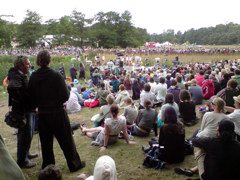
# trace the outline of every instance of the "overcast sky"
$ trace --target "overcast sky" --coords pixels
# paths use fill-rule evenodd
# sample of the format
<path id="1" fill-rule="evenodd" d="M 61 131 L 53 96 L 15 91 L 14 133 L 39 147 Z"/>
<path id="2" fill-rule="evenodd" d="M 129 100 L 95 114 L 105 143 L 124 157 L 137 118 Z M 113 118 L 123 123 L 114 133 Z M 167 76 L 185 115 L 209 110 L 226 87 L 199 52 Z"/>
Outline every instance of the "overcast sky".
<path id="1" fill-rule="evenodd" d="M 221 0 L 163 0 L 97 0 L 67 0 L 63 1 L 57 0 L 42 0 L 38 1 L 30 0 L 2 0 L 0 8 L 0 15 L 14 15 L 14 18 L 6 19 L 20 23 L 26 15 L 26 10 L 36 11 L 42 18 L 42 22 L 51 19 L 58 19 L 65 15 L 70 15 L 74 9 L 85 14 L 87 18 L 93 17 L 96 14 L 101 11 L 105 12 L 114 11 L 121 14 L 126 10 L 130 11 L 132 18 L 132 22 L 135 27 L 146 28 L 148 33 L 155 33 L 159 34 L 168 29 L 174 29 L 175 33 L 179 30 L 183 32 L 192 28 L 197 29 L 204 27 L 216 26 L 218 24 L 224 24 L 231 22 L 240 24 L 240 14 L 239 10 L 240 0 L 229 0 L 225 1 Z"/>

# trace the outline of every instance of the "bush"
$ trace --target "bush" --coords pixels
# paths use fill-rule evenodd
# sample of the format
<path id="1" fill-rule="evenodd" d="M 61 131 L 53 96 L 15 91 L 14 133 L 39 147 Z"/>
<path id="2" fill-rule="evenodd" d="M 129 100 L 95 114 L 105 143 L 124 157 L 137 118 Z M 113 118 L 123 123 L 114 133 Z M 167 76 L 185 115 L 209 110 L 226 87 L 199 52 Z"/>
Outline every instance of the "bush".
<path id="1" fill-rule="evenodd" d="M 98 53 L 93 52 L 89 52 L 88 57 L 88 59 L 93 60 L 97 54 Z"/>
<path id="2" fill-rule="evenodd" d="M 14 56 L 0 56 L 0 73 L 1 71 L 0 76 L 0 81 L 2 85 L 4 79 L 7 77 L 8 71 L 10 68 L 11 67 L 13 67 L 13 63 L 15 58 Z"/>

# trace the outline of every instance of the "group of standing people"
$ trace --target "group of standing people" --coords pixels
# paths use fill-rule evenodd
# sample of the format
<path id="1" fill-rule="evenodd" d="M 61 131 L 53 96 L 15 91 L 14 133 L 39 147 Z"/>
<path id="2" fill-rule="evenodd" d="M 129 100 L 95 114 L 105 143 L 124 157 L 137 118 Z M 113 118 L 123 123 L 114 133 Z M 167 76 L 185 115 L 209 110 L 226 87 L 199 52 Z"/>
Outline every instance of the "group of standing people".
<path id="1" fill-rule="evenodd" d="M 71 78 L 71 80 L 73 83 L 75 79 L 79 79 L 77 78 L 82 79 L 83 79 L 86 84 L 85 68 L 84 64 L 81 62 L 80 61 L 79 68 L 79 74 L 78 78 L 77 77 L 77 71 L 78 71 L 76 67 L 75 68 L 74 64 L 72 64 L 69 70 Z M 66 75 L 64 65 L 62 62 L 59 69 L 59 73 L 63 76 L 64 80 L 66 79 Z"/>

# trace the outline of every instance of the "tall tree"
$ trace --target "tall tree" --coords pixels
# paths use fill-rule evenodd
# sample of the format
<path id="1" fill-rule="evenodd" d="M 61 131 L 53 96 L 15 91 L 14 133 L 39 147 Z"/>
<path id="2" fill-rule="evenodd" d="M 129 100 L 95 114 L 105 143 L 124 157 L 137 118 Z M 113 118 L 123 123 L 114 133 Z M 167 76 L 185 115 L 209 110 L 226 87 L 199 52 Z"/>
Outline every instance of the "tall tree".
<path id="1" fill-rule="evenodd" d="M 147 37 L 147 35 L 146 31 L 142 29 L 136 28 L 133 26 L 131 21 L 132 17 L 129 11 L 126 11 L 120 15 L 120 14 L 116 12 L 111 11 L 106 13 L 102 12 L 100 12 L 94 17 L 95 22 L 91 28 L 90 27 L 91 33 L 90 33 L 92 41 L 97 42 L 98 42 L 99 46 L 106 47 L 104 48 L 116 47 L 116 46 L 124 48 L 129 47 L 135 47 L 143 45 Z M 138 35 L 142 35 L 143 36 L 138 36 Z"/>
<path id="2" fill-rule="evenodd" d="M 106 13 L 102 12 L 97 13 L 94 18 L 95 23 L 92 25 L 91 30 L 91 34 L 90 32 L 91 37 L 90 37 L 93 42 L 95 42 L 101 47 L 109 48 L 117 46 L 117 33 L 116 29 L 120 18 L 118 13 L 111 11 Z"/>
<path id="3" fill-rule="evenodd" d="M 0 47 L 4 46 L 7 47 L 11 47 L 11 42 L 13 38 L 16 34 L 16 25 L 11 22 L 5 20 L 1 18 L 3 16 L 0 16 Z"/>
<path id="4" fill-rule="evenodd" d="M 92 23 L 92 19 L 89 19 L 85 18 L 85 14 L 82 13 L 75 10 L 73 10 L 72 13 L 71 17 L 73 22 L 73 32 L 74 44 L 79 46 L 82 47 L 83 45 L 83 40 L 86 40 L 88 36 L 87 31 L 88 33 L 86 26 Z"/>
<path id="5" fill-rule="evenodd" d="M 32 12 L 34 11 L 27 10 L 26 16 L 25 18 L 19 26 L 17 30 L 17 37 L 19 41 L 21 46 L 30 47 L 34 47 L 37 45 L 37 41 L 42 37 L 43 33 L 43 31 L 41 23 L 41 16 L 36 12 Z"/>

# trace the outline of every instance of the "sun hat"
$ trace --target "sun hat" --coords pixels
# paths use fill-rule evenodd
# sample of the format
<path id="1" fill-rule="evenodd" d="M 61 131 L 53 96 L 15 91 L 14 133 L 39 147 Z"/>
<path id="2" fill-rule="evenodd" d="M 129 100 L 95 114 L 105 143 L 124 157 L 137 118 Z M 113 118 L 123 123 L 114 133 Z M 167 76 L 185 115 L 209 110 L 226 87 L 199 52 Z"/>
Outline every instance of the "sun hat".
<path id="1" fill-rule="evenodd" d="M 110 156 L 104 155 L 97 160 L 97 161 L 95 165 L 93 179 L 96 180 L 117 180 L 117 175 L 116 166 L 114 161 Z"/>
<path id="2" fill-rule="evenodd" d="M 233 99 L 239 103 L 240 103 L 240 95 L 238 96 L 234 96 Z"/>

